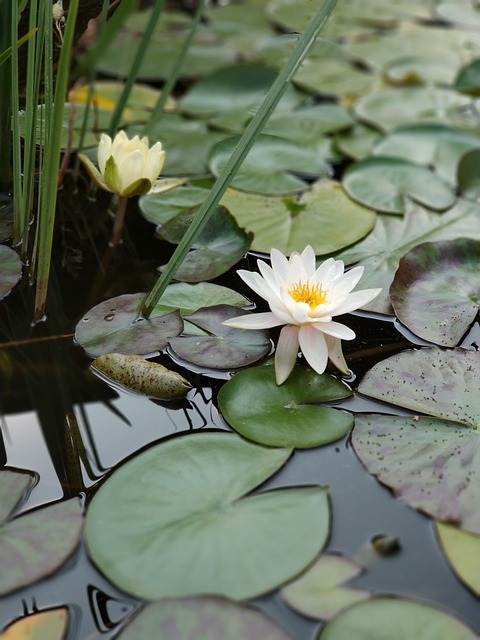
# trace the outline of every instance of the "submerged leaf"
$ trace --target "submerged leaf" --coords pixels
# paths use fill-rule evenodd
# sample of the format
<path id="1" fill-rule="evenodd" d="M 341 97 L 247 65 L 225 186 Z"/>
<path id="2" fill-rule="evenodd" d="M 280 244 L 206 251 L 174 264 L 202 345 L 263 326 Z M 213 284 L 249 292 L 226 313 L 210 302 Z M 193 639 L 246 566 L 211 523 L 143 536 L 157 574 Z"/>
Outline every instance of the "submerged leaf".
<path id="1" fill-rule="evenodd" d="M 133 355 L 125 355 L 117 353 L 110 353 L 98 357 L 91 363 L 91 367 L 99 371 L 116 382 L 132 390 L 148 396 L 165 400 L 183 397 L 189 392 L 192 386 L 185 378 L 176 372 L 170 370 L 158 363 L 151 362 L 139 356 Z"/>

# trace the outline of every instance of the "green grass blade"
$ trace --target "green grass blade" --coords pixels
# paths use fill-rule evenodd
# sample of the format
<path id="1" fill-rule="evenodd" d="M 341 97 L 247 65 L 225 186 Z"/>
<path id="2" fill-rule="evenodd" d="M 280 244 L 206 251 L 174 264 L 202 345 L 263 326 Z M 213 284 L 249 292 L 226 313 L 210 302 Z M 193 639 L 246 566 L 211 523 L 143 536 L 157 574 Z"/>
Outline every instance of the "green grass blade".
<path id="1" fill-rule="evenodd" d="M 21 239 L 23 231 L 21 213 L 23 197 L 21 147 L 19 113 L 18 60 L 18 50 L 16 46 L 12 46 L 11 59 L 11 86 L 12 132 L 11 136 L 12 142 L 13 182 L 13 211 L 14 233 L 14 244 L 18 244 Z M 18 6 L 16 1 L 12 2 L 11 25 L 11 40 L 12 44 L 16 42 L 18 38 L 18 25 L 19 21 Z"/>
<path id="2" fill-rule="evenodd" d="M 0 139 L 2 142 L 0 145 L 0 191 L 10 191 L 11 157 L 11 118 L 12 108 L 10 92 L 11 84 L 11 64 L 4 64 L 0 66 L 0 87 L 2 87 L 2 97 L 0 101 Z M 11 19 L 12 3 L 9 1 L 0 2 L 0 52 L 11 50 Z"/>
<path id="3" fill-rule="evenodd" d="M 336 4 L 337 0 L 325 0 L 300 38 L 296 47 L 290 57 L 272 85 L 259 109 L 248 125 L 237 146 L 187 230 L 159 279 L 146 298 L 142 311 L 143 317 L 148 318 L 152 311 L 191 247 L 193 243 L 208 221 L 216 206 L 278 103 L 292 78 Z"/>

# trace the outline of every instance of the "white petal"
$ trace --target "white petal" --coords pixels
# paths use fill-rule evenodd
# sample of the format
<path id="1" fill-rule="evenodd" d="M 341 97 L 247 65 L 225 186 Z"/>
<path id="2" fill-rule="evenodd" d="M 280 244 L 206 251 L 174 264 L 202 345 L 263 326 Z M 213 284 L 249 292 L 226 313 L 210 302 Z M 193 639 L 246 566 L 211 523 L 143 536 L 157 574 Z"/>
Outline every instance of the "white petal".
<path id="1" fill-rule="evenodd" d="M 294 326 L 287 325 L 281 330 L 275 354 L 275 365 L 276 381 L 277 385 L 282 384 L 289 376 L 295 364 L 298 353 L 299 345 L 298 337 L 299 333 L 299 328 Z"/>
<path id="2" fill-rule="evenodd" d="M 238 270 L 237 273 L 248 286 L 260 296 L 266 300 L 279 300 L 279 296 L 278 291 L 273 289 L 258 273 L 245 270 Z"/>
<path id="3" fill-rule="evenodd" d="M 161 143 L 157 142 L 149 151 L 148 149 L 145 173 L 145 177 L 149 178 L 153 182 L 157 179 L 161 172 L 163 168 L 165 161 L 166 155 L 164 150 L 163 152 Z"/>
<path id="4" fill-rule="evenodd" d="M 347 375 L 350 371 L 343 355 L 342 348 L 342 344 L 340 339 L 325 334 L 325 338 L 328 350 L 328 357 L 334 366 Z"/>
<path id="5" fill-rule="evenodd" d="M 356 334 L 353 330 L 346 326 L 342 324 L 337 322 L 332 321 L 330 322 L 318 322 L 313 324 L 312 326 L 319 331 L 337 338 L 348 340 L 354 339 Z"/>
<path id="6" fill-rule="evenodd" d="M 293 254 L 290 259 L 289 266 L 289 270 L 288 277 L 286 281 L 287 285 L 290 286 L 293 284 L 300 282 L 305 282 L 308 280 L 309 276 L 305 268 L 305 266 L 301 258 L 298 254 Z"/>
<path id="7" fill-rule="evenodd" d="M 97 157 L 99 169 L 102 175 L 104 174 L 106 163 L 108 158 L 111 154 L 112 141 L 110 137 L 106 133 L 102 133 L 98 147 L 98 153 Z"/>
<path id="8" fill-rule="evenodd" d="M 354 268 L 343 274 L 335 280 L 334 285 L 335 291 L 337 295 L 340 295 L 348 293 L 353 290 L 358 283 L 362 276 L 364 271 L 364 266 L 360 266 Z"/>
<path id="9" fill-rule="evenodd" d="M 316 260 L 315 253 L 312 247 L 308 244 L 300 255 L 305 270 L 308 278 L 312 276 L 315 272 L 316 268 Z"/>
<path id="10" fill-rule="evenodd" d="M 269 286 L 275 291 L 279 291 L 279 282 L 281 282 L 278 277 L 274 272 L 272 268 L 265 262 L 261 260 L 257 260 L 257 264 L 260 272 L 263 277 Z"/>
<path id="11" fill-rule="evenodd" d="M 229 327 L 241 329 L 267 329 L 285 324 L 271 312 L 263 312 L 261 313 L 244 315 L 232 318 L 225 321 L 222 324 Z"/>
<path id="12" fill-rule="evenodd" d="M 272 248 L 270 256 L 271 256 L 271 262 L 273 271 L 281 280 L 286 281 L 288 277 L 289 267 L 289 263 L 286 257 L 278 249 Z"/>
<path id="13" fill-rule="evenodd" d="M 144 177 L 144 158 L 141 152 L 137 150 L 127 155 L 124 159 L 121 165 L 118 166 L 122 182 L 123 191 L 130 185 L 137 180 Z"/>
<path id="14" fill-rule="evenodd" d="M 318 267 L 314 273 L 314 281 L 322 285 L 323 285 L 323 289 L 335 276 L 335 260 L 332 258 L 330 258 L 325 261 Z"/>
<path id="15" fill-rule="evenodd" d="M 322 374 L 326 369 L 328 357 L 328 351 L 326 342 L 322 333 L 314 329 L 312 325 L 303 325 L 299 331 L 299 342 L 302 353 L 305 358 L 310 365 L 317 373 Z"/>
<path id="16" fill-rule="evenodd" d="M 375 298 L 382 290 L 381 288 L 377 289 L 369 289 L 357 291 L 350 293 L 343 302 L 337 305 L 334 304 L 329 307 L 329 312 L 333 315 L 339 315 L 348 313 L 354 310 L 359 309 Z"/>

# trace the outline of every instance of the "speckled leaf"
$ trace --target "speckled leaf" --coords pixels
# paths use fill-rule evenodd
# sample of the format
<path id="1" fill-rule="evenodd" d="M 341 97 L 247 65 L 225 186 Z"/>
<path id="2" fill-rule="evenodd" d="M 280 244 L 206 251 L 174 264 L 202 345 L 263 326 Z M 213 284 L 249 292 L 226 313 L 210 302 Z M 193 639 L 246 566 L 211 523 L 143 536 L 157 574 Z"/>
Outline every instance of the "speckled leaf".
<path id="1" fill-rule="evenodd" d="M 58 608 L 38 612 L 24 617 L 14 622 L 5 629 L 0 635 L 0 640 L 65 640 L 68 626 L 68 610 L 65 608 Z"/>
<path id="2" fill-rule="evenodd" d="M 222 597 L 206 596 L 166 599 L 148 604 L 117 637 L 122 640 L 151 640 L 155 638 L 166 640 L 192 640 L 192 632 L 196 638 L 202 637 L 209 640 L 251 640 L 255 639 L 268 640 L 291 640 L 291 636 L 287 634 L 285 630 L 259 611 L 238 604 Z"/>
<path id="3" fill-rule="evenodd" d="M 284 138 L 264 134 L 257 138 L 253 147 L 246 157 L 232 181 L 231 186 L 245 191 L 269 195 L 286 195 L 305 190 L 307 183 L 299 176 L 318 177 L 326 174 L 327 168 L 325 161 L 316 149 L 312 149 L 304 145 L 296 144 Z M 239 135 L 221 141 L 215 145 L 211 151 L 209 161 L 210 169 L 215 176 L 219 175 L 231 156 L 240 139 Z"/>
<path id="4" fill-rule="evenodd" d="M 296 366 L 286 382 L 279 386 L 275 382 L 274 367 L 269 365 L 247 369 L 238 373 L 221 388 L 218 397 L 219 408 L 226 421 L 241 435 L 256 442 L 269 446 L 291 446 L 299 448 L 310 448 L 330 443 L 344 436 L 352 428 L 353 420 L 351 414 L 329 407 L 321 406 L 317 403 L 341 399 L 351 395 L 351 390 L 345 385 L 328 374 L 320 375 L 311 370 Z"/>
<path id="5" fill-rule="evenodd" d="M 438 608 L 418 602 L 392 597 L 381 597 L 357 604 L 341 613 L 323 628 L 317 637 L 317 640 L 390 640 L 478 640 L 478 636 L 473 631 L 457 618 Z"/>
<path id="6" fill-rule="evenodd" d="M 243 330 L 231 328 L 221 324 L 226 320 L 245 313 L 239 313 L 238 308 L 228 305 L 218 305 L 200 310 L 184 318 L 191 323 L 199 327 L 209 335 L 202 336 L 181 336 L 170 340 L 170 345 L 175 354 L 181 358 L 198 366 L 207 367 L 211 369 L 232 369 L 249 365 L 263 357 L 270 351 L 271 345 L 268 332 L 264 330 Z"/>
<path id="7" fill-rule="evenodd" d="M 83 510 L 77 498 L 57 503 L 23 514 L 0 527 L 0 556 L 2 560 L 2 570 L 0 574 L 0 596 L 26 586 L 51 574 L 64 563 L 79 543 L 83 524 Z"/>
<path id="8" fill-rule="evenodd" d="M 253 239 L 253 234 L 239 227 L 234 217 L 222 206 L 218 206 L 197 238 L 192 247 L 175 274 L 175 280 L 193 283 L 216 278 L 224 273 L 238 262 L 249 249 Z M 195 211 L 184 211 L 171 219 L 158 230 L 158 235 L 169 242 L 176 243 L 180 242 L 195 215 Z"/>
<path id="9" fill-rule="evenodd" d="M 452 525 L 436 522 L 436 530 L 439 541 L 443 551 L 454 572 L 466 586 L 474 592 L 477 597 L 480 597 L 480 536 L 466 532 Z"/>
<path id="10" fill-rule="evenodd" d="M 385 157 L 373 157 L 358 162 L 350 166 L 346 171 L 343 178 L 343 185 L 348 194 L 355 200 L 376 210 L 388 213 L 403 214 L 405 210 L 405 198 L 409 198 L 431 209 L 443 210 L 452 206 L 456 199 L 455 195 L 452 189 L 445 181 L 425 167 L 395 158 Z"/>
<path id="11" fill-rule="evenodd" d="M 292 608 L 307 616 L 324 620 L 329 620 L 341 611 L 358 602 L 370 598 L 370 593 L 362 590 L 344 586 L 345 583 L 359 575 L 363 569 L 360 565 L 344 556 L 331 553 L 325 553 L 303 574 L 293 582 L 282 589 L 281 595 Z"/>
<path id="12" fill-rule="evenodd" d="M 362 287 L 369 288 L 382 287 L 382 292 L 373 301 L 365 305 L 364 309 L 384 314 L 393 314 L 389 296 L 389 289 L 401 257 L 414 246 L 426 241 L 452 240 L 458 237 L 464 237 L 480 240 L 480 205 L 460 200 L 457 205 L 447 212 L 441 215 L 423 209 L 419 206 L 413 206 L 409 208 L 402 219 L 388 215 L 378 215 L 375 230 L 362 241 L 338 256 L 348 264 L 360 263 L 366 268 L 362 277 Z"/>
<path id="13" fill-rule="evenodd" d="M 324 546 L 329 532 L 329 508 L 327 490 L 317 486 L 280 490 L 245 496 L 279 469 L 291 454 L 291 449 L 267 448 L 252 444 L 231 433 L 218 432 L 195 432 L 169 439 L 144 451 L 114 472 L 94 496 L 87 513 L 86 540 L 89 554 L 105 575 L 123 591 L 145 599 L 203 594 L 225 595 L 234 599 L 246 599 L 272 590 L 304 569 Z"/>
<path id="14" fill-rule="evenodd" d="M 9 247 L 4 245 L 0 245 L 0 299 L 1 299 L 7 296 L 20 279 L 22 274 L 22 263 L 17 253 Z"/>
<path id="15" fill-rule="evenodd" d="M 31 473 L 15 471 L 9 469 L 5 469 L 0 472 L 0 525 L 9 517 L 11 513 L 21 502 L 25 497 L 28 489 L 32 487 L 34 482 L 34 477 Z"/>
<path id="16" fill-rule="evenodd" d="M 480 282 L 479 275 L 480 253 L 480 241 L 465 239 L 458 239 L 447 242 L 425 243 L 416 246 L 402 257 L 390 289 L 390 298 L 397 318 L 415 334 L 423 339 L 445 347 L 451 347 L 458 344 L 477 316 L 480 306 Z"/>
<path id="17" fill-rule="evenodd" d="M 478 169 L 480 161 L 480 149 L 473 149 L 465 154 L 461 159 L 458 166 L 458 188 L 461 194 L 467 199 L 478 202 L 480 199 L 480 173 Z"/>
<path id="18" fill-rule="evenodd" d="M 92 357 L 97 357 L 104 354 L 113 352 L 132 355 L 146 355 L 160 350 L 166 347 L 170 338 L 181 333 L 183 326 L 183 322 L 178 311 L 164 315 L 156 315 L 155 310 L 148 320 L 137 320 L 145 295 L 146 294 L 126 294 L 102 302 L 88 311 L 76 326 L 75 337 L 76 342 Z"/>

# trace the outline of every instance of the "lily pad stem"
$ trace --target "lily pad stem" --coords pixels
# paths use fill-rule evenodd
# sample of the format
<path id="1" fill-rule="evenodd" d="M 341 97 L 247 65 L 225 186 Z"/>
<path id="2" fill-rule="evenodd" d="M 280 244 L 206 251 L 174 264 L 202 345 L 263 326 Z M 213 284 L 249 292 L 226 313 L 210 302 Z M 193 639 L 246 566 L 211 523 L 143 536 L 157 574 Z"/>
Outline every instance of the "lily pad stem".
<path id="1" fill-rule="evenodd" d="M 127 206 L 128 198 L 121 195 L 118 200 L 118 204 L 116 213 L 115 220 L 109 245 L 111 248 L 115 248 L 119 243 L 121 239 L 126 215 Z"/>

